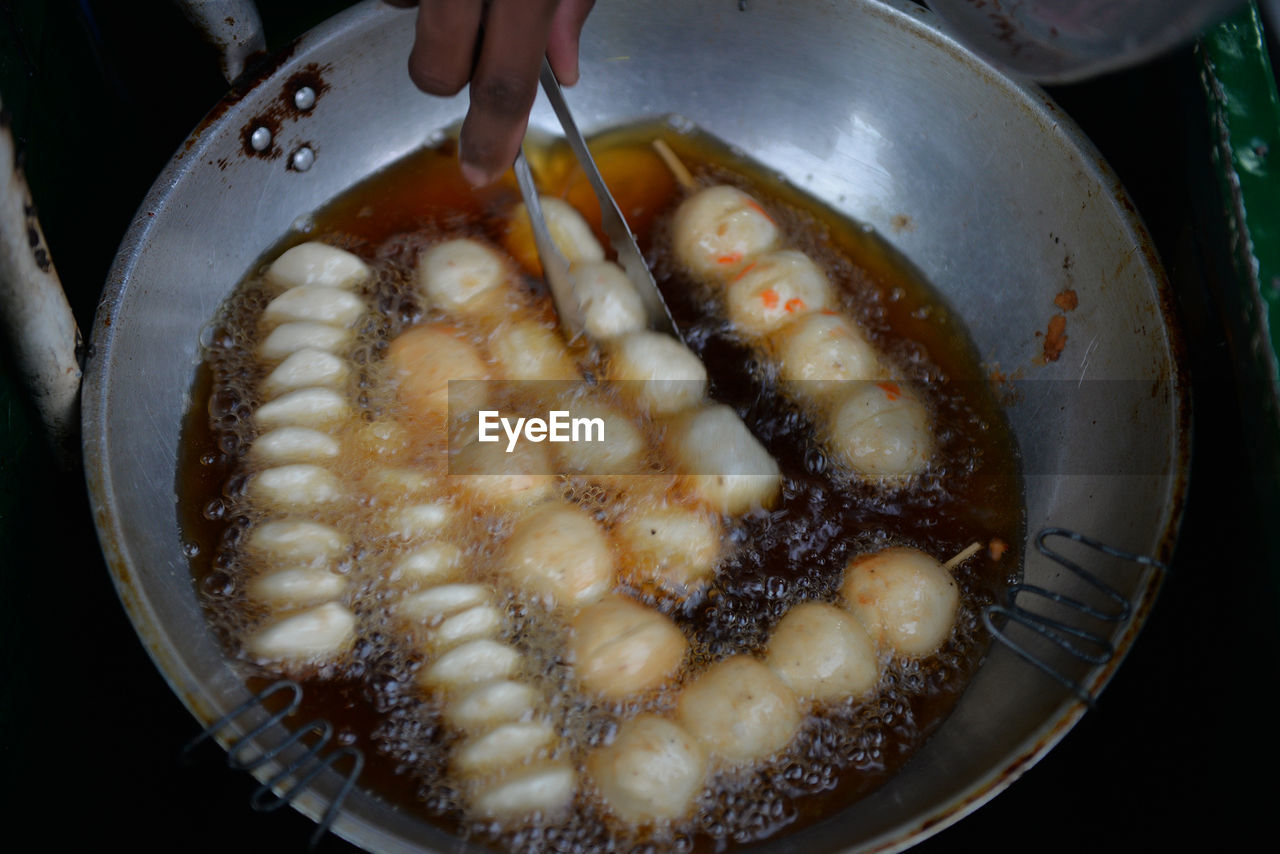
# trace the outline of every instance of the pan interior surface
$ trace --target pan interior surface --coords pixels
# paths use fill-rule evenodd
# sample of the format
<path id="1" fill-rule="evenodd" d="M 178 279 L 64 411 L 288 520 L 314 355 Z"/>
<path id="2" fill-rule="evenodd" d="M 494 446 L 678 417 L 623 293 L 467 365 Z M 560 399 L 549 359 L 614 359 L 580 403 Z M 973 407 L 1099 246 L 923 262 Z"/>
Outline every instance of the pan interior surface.
<path id="1" fill-rule="evenodd" d="M 1176 530 L 1187 461 L 1187 404 L 1163 279 L 1145 233 L 1107 167 L 1044 96 L 1005 79 L 943 35 L 928 12 L 906 2 L 785 3 L 693 4 L 669 2 L 598 4 L 584 35 L 581 83 L 567 94 L 586 132 L 657 115 L 682 115 L 840 213 L 874 228 L 923 273 L 963 321 L 986 363 L 1013 382 L 1007 413 L 1023 455 L 1028 530 L 1067 528 L 1136 554 L 1168 560 Z M 122 599 L 158 667 L 199 720 L 210 724 L 249 696 L 203 623 L 177 524 L 174 488 L 181 430 L 206 325 L 245 271 L 302 217 L 462 118 L 466 98 L 431 99 L 415 91 L 402 67 L 412 36 L 412 13 L 366 2 L 307 35 L 265 78 L 216 109 L 158 179 L 121 248 L 95 326 L 84 396 L 85 464 L 99 532 Z M 1083 709 L 1068 692 L 1003 647 L 995 647 L 949 719 L 890 785 L 821 823 L 772 843 L 780 849 L 807 845 L 823 850 L 900 848 L 948 824 L 1001 789 L 1061 738 Z M 1117 649 L 1111 664 L 1095 668 L 1050 646 L 1040 652 L 1055 669 L 1100 691 L 1132 641 L 1159 587 L 1158 571 L 1082 551 L 1070 553 L 1136 605 L 1134 615 L 1120 624 L 1088 623 Z M 333 827 L 371 851 L 459 850 L 460 842 L 356 789 Z M 1087 601 L 1097 593 L 1026 544 L 1026 580 Z M 335 797 L 341 780 L 329 772 L 295 803 L 313 818 Z M 311 110 L 280 110 L 303 79 L 321 94 Z M 1065 317 L 1065 347 L 1056 359 L 1046 358 L 1045 340 L 1054 314 Z M 557 126 L 548 106 L 539 103 L 531 124 L 549 133 Z M 273 127 L 272 145 L 259 152 L 248 140 L 260 126 Z M 1077 293 L 1079 306 L 1066 313 L 1053 302 L 1065 289 Z M 307 147 L 314 164 L 300 172 L 292 155 Z"/>

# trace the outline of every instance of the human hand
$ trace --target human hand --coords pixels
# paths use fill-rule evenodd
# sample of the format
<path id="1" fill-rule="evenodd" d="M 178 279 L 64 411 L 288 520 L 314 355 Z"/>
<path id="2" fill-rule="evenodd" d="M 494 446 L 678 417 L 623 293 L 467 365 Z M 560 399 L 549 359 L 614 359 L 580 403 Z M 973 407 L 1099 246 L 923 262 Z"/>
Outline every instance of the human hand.
<path id="1" fill-rule="evenodd" d="M 537 90 L 542 59 L 545 54 L 560 84 L 568 86 L 578 81 L 578 37 L 595 0 L 419 0 L 414 44 L 409 59 L 409 74 L 415 85 L 426 93 L 449 97 L 470 82 L 470 105 L 461 130 L 460 159 L 464 178 L 475 187 L 491 183 L 513 163 L 524 135 Z"/>

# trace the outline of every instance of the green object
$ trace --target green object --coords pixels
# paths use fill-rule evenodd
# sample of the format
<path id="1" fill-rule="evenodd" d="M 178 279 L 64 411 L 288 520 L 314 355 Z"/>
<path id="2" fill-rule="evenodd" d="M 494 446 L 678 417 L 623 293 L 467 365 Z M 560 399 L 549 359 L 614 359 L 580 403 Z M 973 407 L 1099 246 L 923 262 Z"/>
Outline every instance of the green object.
<path id="1" fill-rule="evenodd" d="M 1267 346 L 1254 353 L 1274 395 L 1280 386 L 1280 217 L 1280 99 L 1257 6 L 1252 5 L 1213 29 L 1201 40 L 1202 78 L 1209 103 L 1210 118 L 1217 135 L 1214 152 L 1236 255 L 1235 261 L 1241 284 L 1251 289 L 1254 317 L 1248 318 L 1255 331 L 1264 332 Z"/>

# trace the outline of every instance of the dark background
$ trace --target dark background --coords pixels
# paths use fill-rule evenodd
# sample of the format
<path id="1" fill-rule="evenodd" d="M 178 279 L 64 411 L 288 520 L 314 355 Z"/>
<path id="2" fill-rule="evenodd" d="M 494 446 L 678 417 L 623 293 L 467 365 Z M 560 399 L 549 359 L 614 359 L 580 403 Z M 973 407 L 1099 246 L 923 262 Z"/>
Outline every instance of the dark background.
<path id="1" fill-rule="evenodd" d="M 1208 149 L 1211 138 L 1198 79 L 1199 57 L 1189 47 L 1132 71 L 1052 92 L 1117 170 L 1150 228 L 1174 286 L 1189 348 L 1196 417 L 1192 487 L 1174 568 L 1146 628 L 1099 704 L 1052 753 L 997 799 L 917 850 L 1119 851 L 1131 848 L 1227 847 L 1268 824 L 1279 787 L 1274 693 L 1280 622 L 1273 547 L 1263 536 L 1278 485 L 1256 477 L 1259 449 L 1243 441 L 1242 425 L 1265 390 L 1240 377 L 1233 354 L 1245 343 L 1235 325 L 1229 241 Z M 140 850 L 303 850 L 311 825 L 289 809 L 264 817 L 249 810 L 250 777 L 227 770 L 216 749 L 205 749 L 189 767 L 178 763 L 178 752 L 199 730 L 146 657 L 116 597 L 96 544 L 81 475 L 53 469 L 5 357 L 0 356 L 0 721 L 0 811 L 11 834 L 24 827 L 57 850 L 119 842 Z M 0 2 L 0 94 L 12 118 L 51 250 L 83 330 L 87 328 L 119 240 L 152 181 L 192 127 L 226 90 L 213 57 L 169 2 Z M 346 3 L 261 2 L 273 50 Z M 350 850 L 331 837 L 321 850 Z"/>

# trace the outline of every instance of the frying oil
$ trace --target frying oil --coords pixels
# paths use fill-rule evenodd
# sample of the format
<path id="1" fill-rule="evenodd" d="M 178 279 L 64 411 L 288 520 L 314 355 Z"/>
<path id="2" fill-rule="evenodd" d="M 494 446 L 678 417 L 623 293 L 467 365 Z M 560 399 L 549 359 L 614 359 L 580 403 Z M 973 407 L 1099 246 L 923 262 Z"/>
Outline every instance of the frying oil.
<path id="1" fill-rule="evenodd" d="M 351 579 L 344 602 L 359 615 L 361 630 L 355 649 L 343 662 L 302 674 L 304 715 L 325 717 L 368 757 L 361 784 L 450 831 L 511 849 L 538 851 L 724 850 L 799 828 L 882 786 L 945 717 L 979 662 L 987 642 L 978 614 L 1016 578 L 1024 524 L 1015 447 L 971 344 L 945 304 L 912 269 L 874 234 L 830 211 L 709 137 L 658 121 L 599 136 L 591 145 L 687 342 L 708 368 L 711 397 L 734 408 L 778 462 L 785 480 L 775 508 L 727 522 L 723 555 L 711 586 L 689 599 L 630 583 L 625 554 L 619 555 L 622 590 L 673 618 L 690 640 L 689 674 L 729 654 L 761 652 L 776 622 L 796 603 L 834 600 L 849 558 L 890 545 L 911 545 L 945 560 L 972 542 L 1002 541 L 1015 546 L 998 561 L 984 549 L 953 572 L 963 596 L 956 630 L 937 655 L 891 663 L 874 695 L 816 708 L 783 754 L 748 771 L 714 770 L 691 818 L 668 828 L 636 830 L 611 819 L 585 787 L 570 815 L 554 825 L 505 829 L 466 817 L 447 763 L 455 736 L 441 723 L 439 703 L 413 684 L 422 656 L 387 615 L 398 592 L 387 571 L 402 543 L 384 530 L 393 495 L 340 504 L 317 518 L 351 532 L 361 545 L 338 570 Z M 671 256 L 670 218 L 684 194 L 650 145 L 656 137 L 666 141 L 702 185 L 733 183 L 755 196 L 775 216 L 791 247 L 809 254 L 837 287 L 843 306 L 906 379 L 927 389 L 938 451 L 929 472 L 902 487 L 875 486 L 841 474 L 821 449 L 808 414 L 780 394 L 773 373 L 726 324 L 702 288 L 681 271 Z M 303 240 L 320 239 L 360 255 L 376 272 L 362 293 L 371 309 L 357 327 L 348 392 L 360 412 L 347 432 L 384 420 L 396 406 L 381 362 L 389 342 L 407 327 L 432 318 L 411 287 L 410 275 L 419 250 L 447 237 L 474 237 L 516 250 L 507 217 L 520 196 L 511 177 L 479 192 L 470 190 L 459 175 L 452 141 L 407 157 L 338 198 L 268 253 L 264 262 Z M 209 622 L 255 686 L 267 685 L 274 673 L 245 659 L 240 640 L 265 614 L 247 598 L 243 538 L 260 516 L 244 498 L 262 367 L 254 357 L 262 311 L 272 294 L 258 270 L 251 271 L 217 318 L 193 394 L 178 482 L 184 534 Z M 681 683 L 616 705 L 582 695 L 563 661 L 564 623 L 537 602 L 511 592 L 494 594 L 506 611 L 506 637 L 525 653 L 526 677 L 541 687 L 569 759 L 579 762 L 636 711 L 673 709 Z M 431 493 L 462 509 L 443 536 L 460 548 L 470 578 L 489 581 L 512 518 L 467 505 L 460 497 Z M 542 187 L 576 206 L 599 232 L 599 209 L 566 147 L 550 143 L 533 160 Z M 556 488 L 608 526 L 636 499 L 627 490 L 589 479 L 560 477 Z M 527 311 L 552 329 L 555 315 L 541 282 L 525 276 Z M 358 483 L 371 466 L 368 450 L 346 451 L 333 469 L 346 482 Z M 599 374 L 599 356 L 583 343 L 570 350 L 583 372 Z M 677 493 L 658 478 L 638 493 Z M 468 328 L 466 332 L 482 349 L 491 330 Z"/>

